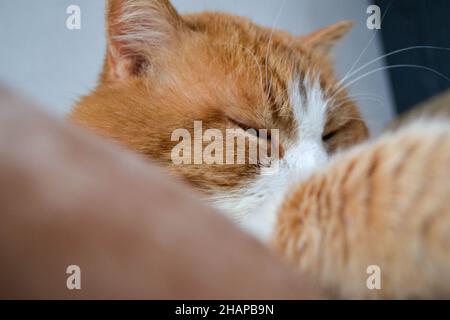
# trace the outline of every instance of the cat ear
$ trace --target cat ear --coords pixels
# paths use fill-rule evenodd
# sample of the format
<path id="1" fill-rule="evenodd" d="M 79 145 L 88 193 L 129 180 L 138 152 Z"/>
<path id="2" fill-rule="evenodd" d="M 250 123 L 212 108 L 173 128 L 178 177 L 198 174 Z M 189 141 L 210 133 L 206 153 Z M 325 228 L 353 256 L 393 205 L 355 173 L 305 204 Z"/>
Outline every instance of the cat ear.
<path id="1" fill-rule="evenodd" d="M 136 75 L 146 66 L 151 64 L 151 55 L 158 50 L 169 47 L 175 40 L 183 26 L 183 21 L 175 9 L 168 0 L 109 0 L 107 7 L 107 40 L 108 44 L 107 53 L 107 68 L 105 76 L 113 80 L 121 79 Z"/>
<path id="2" fill-rule="evenodd" d="M 352 27 L 353 23 L 350 21 L 341 21 L 312 33 L 301 38 L 304 44 L 308 46 L 314 50 L 327 54 L 331 51 L 332 47 L 348 33 Z"/>

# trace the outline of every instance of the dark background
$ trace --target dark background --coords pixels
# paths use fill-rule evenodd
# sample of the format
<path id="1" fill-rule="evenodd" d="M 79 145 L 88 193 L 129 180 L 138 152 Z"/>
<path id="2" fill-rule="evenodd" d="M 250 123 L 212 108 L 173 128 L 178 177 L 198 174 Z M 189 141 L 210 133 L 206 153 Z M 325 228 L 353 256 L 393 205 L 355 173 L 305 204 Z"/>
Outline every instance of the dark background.
<path id="1" fill-rule="evenodd" d="M 392 66 L 398 64 L 413 64 L 432 68 L 450 78 L 450 0 L 373 0 L 374 4 L 380 6 L 382 16 L 386 13 L 381 26 L 381 32 L 385 53 L 412 46 L 435 46 L 449 48 L 448 50 L 422 49 L 415 49 L 392 55 L 386 58 L 387 65 Z M 390 69 L 389 73 L 393 90 L 397 112 L 401 113 L 410 109 L 419 103 L 441 92 L 450 87 L 450 81 L 430 71 L 407 67 Z"/>

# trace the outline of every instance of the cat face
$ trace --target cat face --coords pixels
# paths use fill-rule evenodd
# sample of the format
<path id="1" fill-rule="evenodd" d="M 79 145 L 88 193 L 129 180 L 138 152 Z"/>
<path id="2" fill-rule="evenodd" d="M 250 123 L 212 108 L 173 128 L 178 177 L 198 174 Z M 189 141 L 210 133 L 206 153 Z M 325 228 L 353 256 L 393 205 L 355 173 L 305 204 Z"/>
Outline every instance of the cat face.
<path id="1" fill-rule="evenodd" d="M 112 0 L 107 5 L 107 32 L 108 48 L 103 72 L 98 87 L 89 95 L 81 99 L 71 115 L 73 120 L 116 140 L 145 155 L 152 161 L 165 167 L 202 192 L 207 199 L 237 220 L 263 221 L 265 216 L 272 216 L 287 190 L 290 182 L 303 178 L 315 168 L 324 164 L 329 156 L 341 148 L 345 148 L 367 138 L 367 129 L 359 113 L 335 78 L 329 59 L 329 50 L 350 28 L 348 21 L 339 23 L 306 36 L 297 37 L 282 31 L 267 29 L 256 25 L 246 19 L 225 14 L 207 13 L 180 16 L 167 0 Z M 278 151 L 278 159 L 268 156 L 278 169 L 266 172 L 267 162 L 260 157 L 256 163 L 250 161 L 251 155 L 247 152 L 245 163 L 222 164 L 191 161 L 191 165 L 173 162 L 173 151 L 181 141 L 172 134 L 178 130 L 191 134 L 190 146 L 197 142 L 204 148 L 213 140 L 202 133 L 226 133 L 226 129 L 234 129 L 236 134 L 247 139 L 243 147 L 233 146 L 234 151 L 248 151 L 254 141 L 260 146 L 267 145 L 267 149 Z M 201 141 L 196 131 L 195 123 L 201 124 Z M 269 136 L 258 134 L 261 128 L 268 130 Z"/>

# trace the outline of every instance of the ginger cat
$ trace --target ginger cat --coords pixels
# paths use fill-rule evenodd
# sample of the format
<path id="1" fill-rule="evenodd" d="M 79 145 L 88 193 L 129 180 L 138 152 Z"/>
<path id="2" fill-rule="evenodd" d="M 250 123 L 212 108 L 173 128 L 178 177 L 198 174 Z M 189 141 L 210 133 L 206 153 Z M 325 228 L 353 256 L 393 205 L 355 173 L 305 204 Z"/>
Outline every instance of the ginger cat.
<path id="1" fill-rule="evenodd" d="M 329 51 L 333 44 L 347 32 L 350 26 L 349 22 L 342 22 L 304 37 L 296 37 L 284 32 L 260 27 L 243 18 L 219 13 L 206 13 L 180 16 L 169 2 L 164 0 L 114 0 L 107 3 L 107 53 L 103 72 L 97 88 L 78 103 L 71 115 L 72 120 L 118 141 L 143 154 L 156 163 L 168 169 L 202 192 L 207 200 L 243 225 L 248 225 L 245 221 L 265 210 L 270 215 L 282 199 L 282 190 L 289 180 L 308 175 L 315 168 L 326 162 L 328 157 L 336 151 L 367 139 L 368 131 L 356 107 L 339 86 L 329 61 Z M 262 174 L 262 164 L 209 165 L 205 164 L 179 165 L 172 162 L 172 151 L 180 141 L 172 141 L 172 132 L 183 127 L 194 135 L 194 121 L 202 121 L 203 130 L 213 129 L 222 132 L 229 128 L 236 128 L 239 134 L 253 140 L 264 140 L 260 136 L 247 134 L 248 129 L 279 129 L 280 169 L 277 175 L 266 176 Z M 269 230 L 254 230 L 263 238 L 267 238 Z"/>
<path id="2" fill-rule="evenodd" d="M 339 297 L 368 298 L 450 298 L 450 122 L 421 121 L 407 126 L 394 133 L 388 133 L 376 141 L 364 144 L 335 157 L 326 169 L 321 170 L 293 189 L 281 208 L 272 244 L 277 251 L 282 253 L 298 266 L 308 279 L 315 281 L 330 294 Z M 367 268 L 374 265 L 381 270 L 381 290 L 368 290 L 366 280 L 369 276 Z"/>
<path id="3" fill-rule="evenodd" d="M 415 228 L 405 230 L 398 243 L 391 236 L 400 235 L 398 225 L 379 234 L 380 247 L 369 245 L 375 242 L 375 232 L 359 219 L 335 218 L 363 214 L 352 211 L 365 206 L 374 213 L 385 208 L 385 200 L 391 206 L 398 200 L 392 193 L 384 200 L 375 195 L 369 202 L 360 200 L 381 187 L 373 189 L 372 178 L 378 186 L 384 183 L 378 179 L 387 173 L 377 166 L 358 177 L 357 171 L 349 172 L 349 180 L 342 181 L 341 173 L 354 168 L 365 168 L 378 161 L 371 151 L 375 146 L 366 146 L 339 157 L 328 169 L 304 181 L 317 170 L 326 168 L 330 157 L 339 151 L 366 140 L 368 132 L 358 110 L 334 75 L 329 55 L 332 47 L 350 28 L 351 23 L 341 22 L 306 36 L 294 36 L 282 31 L 263 28 L 244 18 L 218 13 L 193 14 L 180 16 L 168 0 L 110 0 L 107 7 L 107 52 L 103 72 L 97 88 L 77 104 L 70 117 L 73 121 L 115 140 L 142 154 L 199 190 L 205 199 L 253 234 L 293 260 L 300 270 L 319 283 L 330 294 L 340 297 L 406 297 L 411 295 L 428 296 L 428 291 L 420 291 L 421 283 L 413 285 L 407 275 L 396 277 L 414 258 L 422 259 L 412 251 L 417 244 L 402 241 L 421 241 Z M 247 141 L 243 149 L 247 152 L 251 142 L 276 144 L 279 157 L 275 159 L 278 168 L 270 174 L 266 173 L 267 161 L 262 156 L 257 163 L 211 164 L 202 163 L 176 164 L 173 160 L 173 150 L 180 142 L 172 136 L 176 130 L 183 129 L 195 136 L 195 121 L 201 121 L 203 131 L 225 133 L 231 127 Z M 376 293 L 370 293 L 363 278 L 368 263 L 382 266 L 384 289 Z M 354 231 L 355 237 L 367 238 L 346 243 L 347 222 L 361 227 Z M 392 138 L 405 153 L 410 152 L 405 134 Z M 279 136 L 264 136 L 256 133 L 258 129 L 278 130 Z M 432 266 L 446 267 L 445 260 L 433 260 Z M 406 253 L 400 254 L 399 245 L 407 245 Z M 323 214 L 323 225 L 317 222 L 318 213 Z M 383 251 L 382 243 L 389 244 L 391 251 Z M 361 245 L 356 252 L 350 245 L 354 242 Z M 439 288 L 426 284 L 433 294 Z M 388 212 L 382 212 L 379 219 L 386 219 Z M 348 190 L 347 184 L 360 188 L 356 190 Z M 345 193 L 336 192 L 342 183 Z M 330 211 L 324 209 L 323 201 L 330 206 Z M 400 171 L 406 174 L 408 180 L 412 171 Z M 410 143 L 419 146 L 423 139 Z M 360 160 L 362 165 L 347 165 Z M 428 269 L 423 275 L 423 280 L 428 279 Z M 399 160 L 392 156 L 394 167 Z M 373 217 L 374 229 L 379 221 Z M 336 233 L 330 236 L 327 232 L 331 229 Z M 200 141 L 204 148 L 208 141 Z M 313 191 L 303 194 L 304 189 Z"/>

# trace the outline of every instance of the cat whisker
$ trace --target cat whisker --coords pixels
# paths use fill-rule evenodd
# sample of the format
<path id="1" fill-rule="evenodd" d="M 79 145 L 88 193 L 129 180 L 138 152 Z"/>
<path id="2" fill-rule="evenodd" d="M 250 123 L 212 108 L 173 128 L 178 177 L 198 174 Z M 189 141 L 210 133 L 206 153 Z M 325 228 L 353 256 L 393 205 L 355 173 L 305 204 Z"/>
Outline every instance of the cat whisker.
<path id="1" fill-rule="evenodd" d="M 367 93 L 362 93 L 364 94 L 357 94 L 349 95 L 345 97 L 336 99 L 334 101 L 338 102 L 352 100 L 366 99 L 370 98 L 377 101 L 382 102 L 383 100 L 382 96 L 378 95 L 371 94 Z"/>
<path id="2" fill-rule="evenodd" d="M 370 98 L 369 97 L 367 98 L 361 98 L 356 100 L 372 101 L 377 103 L 381 105 L 384 105 L 384 102 L 382 100 Z M 333 108 L 337 109 L 338 108 L 339 108 L 344 105 L 345 105 L 346 102 L 343 102 L 333 106 Z"/>
<path id="3" fill-rule="evenodd" d="M 340 107 L 352 100 L 359 101 L 363 100 L 368 101 L 373 101 L 383 106 L 385 105 L 383 98 L 381 96 L 375 95 L 358 94 L 356 95 L 349 95 L 348 97 L 334 100 L 338 104 L 331 106 L 335 109 Z"/>
<path id="4" fill-rule="evenodd" d="M 376 62 L 393 55 L 408 51 L 420 49 L 429 49 L 433 50 L 450 51 L 450 48 L 445 47 L 433 46 L 409 46 L 411 47 L 407 47 L 400 49 L 395 50 L 388 53 L 380 56 L 366 63 L 349 74 L 341 80 L 338 84 L 338 86 L 342 84 L 346 79 L 356 74 L 360 71 L 371 65 Z"/>
<path id="5" fill-rule="evenodd" d="M 268 58 L 272 42 L 273 34 L 276 26 L 283 10 L 286 2 L 286 0 L 283 0 L 283 1 L 278 12 L 273 24 L 269 38 L 269 40 L 266 51 L 265 58 L 265 78 L 267 82 L 268 74 Z"/>
<path id="6" fill-rule="evenodd" d="M 450 78 L 449 78 L 443 74 L 436 70 L 432 68 L 420 65 L 410 64 L 398 64 L 396 65 L 386 66 L 377 68 L 373 70 L 369 71 L 354 79 L 348 83 L 342 86 L 339 86 L 337 90 L 333 93 L 332 99 L 341 92 L 349 87 L 353 84 L 360 80 L 367 77 L 368 76 L 377 72 L 390 69 L 403 68 L 412 68 L 421 69 L 432 72 L 444 79 L 450 82 Z"/>
<path id="7" fill-rule="evenodd" d="M 371 38 L 369 40 L 367 44 L 363 49 L 356 60 L 340 81 L 338 85 L 339 85 L 344 82 L 347 78 L 352 76 L 354 74 L 353 70 L 359 62 L 372 43 L 376 36 L 378 32 L 375 32 Z M 391 6 L 393 0 L 390 0 L 382 17 L 381 18 L 381 23 L 385 18 Z"/>

